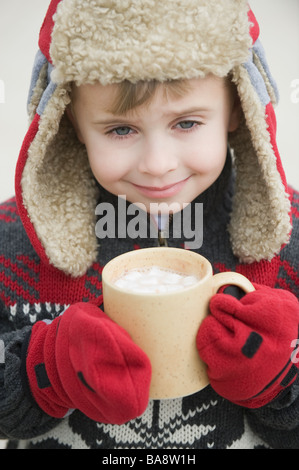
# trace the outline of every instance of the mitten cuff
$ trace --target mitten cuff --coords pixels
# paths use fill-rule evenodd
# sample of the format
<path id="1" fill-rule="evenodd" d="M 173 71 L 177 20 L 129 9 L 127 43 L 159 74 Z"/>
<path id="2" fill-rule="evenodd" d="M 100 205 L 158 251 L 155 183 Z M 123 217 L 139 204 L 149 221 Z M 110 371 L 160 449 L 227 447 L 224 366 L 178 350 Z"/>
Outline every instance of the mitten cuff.
<path id="1" fill-rule="evenodd" d="M 55 343 L 57 331 L 61 317 L 58 317 L 50 325 L 48 322 L 40 321 L 33 326 L 31 333 L 27 340 L 27 345 L 24 343 L 23 362 L 23 379 L 24 387 L 41 409 L 51 416 L 57 418 L 63 418 L 73 409 L 72 404 L 65 393 L 61 384 L 57 371 L 55 357 Z"/>

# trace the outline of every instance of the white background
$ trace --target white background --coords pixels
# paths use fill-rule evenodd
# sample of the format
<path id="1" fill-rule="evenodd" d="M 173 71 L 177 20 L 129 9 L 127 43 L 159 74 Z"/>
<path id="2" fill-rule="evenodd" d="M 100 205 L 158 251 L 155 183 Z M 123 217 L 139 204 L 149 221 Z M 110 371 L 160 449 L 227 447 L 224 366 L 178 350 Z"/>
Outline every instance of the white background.
<path id="1" fill-rule="evenodd" d="M 37 50 L 37 43 L 39 30 L 50 0 L 0 0 L 0 78 L 5 84 L 5 102 L 0 104 L 0 202 L 14 195 L 14 175 L 16 162 L 27 127 L 27 115 L 26 110 L 27 96 L 34 57 Z M 299 0 L 251 0 L 250 4 L 257 17 L 261 27 L 261 39 L 266 50 L 269 64 L 278 85 L 280 93 L 280 103 L 276 110 L 278 125 L 278 145 L 288 181 L 292 185 L 299 189 L 299 103 L 292 102 L 291 97 L 297 88 L 297 100 L 299 100 Z M 291 86 L 295 79 L 298 83 L 295 89 Z"/>
<path id="2" fill-rule="evenodd" d="M 0 81 L 4 82 L 5 88 L 5 100 L 3 104 L 0 95 L 0 202 L 14 195 L 14 172 L 18 155 L 27 126 L 26 102 L 33 61 L 37 48 L 38 33 L 44 16 L 49 4 L 49 0 L 0 0 Z M 278 144 L 283 163 L 289 183 L 299 189 L 299 103 L 292 102 L 291 95 L 295 90 L 291 87 L 293 80 L 299 80 L 299 0 L 251 0 L 250 4 L 258 19 L 261 29 L 261 39 L 266 50 L 270 67 L 279 87 L 281 99 L 279 106 L 276 110 L 278 122 Z"/>

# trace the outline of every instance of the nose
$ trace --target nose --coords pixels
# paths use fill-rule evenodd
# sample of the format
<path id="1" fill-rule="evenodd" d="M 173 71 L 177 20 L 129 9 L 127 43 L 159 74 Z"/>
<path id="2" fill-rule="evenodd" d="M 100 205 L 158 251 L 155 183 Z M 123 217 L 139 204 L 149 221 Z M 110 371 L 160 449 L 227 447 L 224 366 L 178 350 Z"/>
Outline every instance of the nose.
<path id="1" fill-rule="evenodd" d="M 138 168 L 141 173 L 148 174 L 158 177 L 162 176 L 171 171 L 175 170 L 178 166 L 178 159 L 175 148 L 171 144 L 160 139 L 154 140 L 156 141 L 145 142 L 141 150 L 140 155 Z"/>

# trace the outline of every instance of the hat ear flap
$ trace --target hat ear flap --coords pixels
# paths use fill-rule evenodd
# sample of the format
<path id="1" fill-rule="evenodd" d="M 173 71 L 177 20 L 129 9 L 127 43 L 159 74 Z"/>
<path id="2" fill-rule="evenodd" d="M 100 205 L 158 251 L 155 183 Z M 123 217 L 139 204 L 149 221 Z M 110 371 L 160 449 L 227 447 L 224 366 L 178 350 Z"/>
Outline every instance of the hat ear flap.
<path id="1" fill-rule="evenodd" d="M 97 257 L 97 240 L 94 233 L 95 219 L 95 209 L 98 197 L 98 190 L 91 171 L 85 147 L 78 140 L 74 129 L 65 112 L 70 100 L 70 85 L 56 85 L 49 81 L 48 65 L 40 53 L 36 62 L 28 106 L 33 119 L 19 157 L 16 173 L 16 192 L 19 209 L 26 229 L 37 252 L 42 259 L 69 275 L 76 277 L 83 275 Z"/>
<path id="2" fill-rule="evenodd" d="M 289 239 L 291 231 L 291 224 L 290 203 L 286 181 L 276 143 L 276 120 L 273 106 L 277 104 L 279 97 L 278 90 L 269 69 L 263 47 L 259 38 L 259 25 L 253 13 L 249 8 L 248 14 L 252 44 L 249 57 L 246 63 L 235 67 L 232 72 L 232 81 L 236 84 L 241 103 L 243 114 L 242 120 L 236 131 L 229 134 L 229 144 L 233 150 L 236 173 L 236 186 L 229 230 L 234 254 L 243 262 L 248 263 L 265 259 L 270 260 Z"/>
<path id="3" fill-rule="evenodd" d="M 237 130 L 230 134 L 230 145 L 234 152 L 234 162 L 236 169 L 236 189 L 233 203 L 233 207 L 229 229 L 234 253 L 243 262 L 247 263 L 264 259 L 270 260 L 288 240 L 291 229 L 290 216 L 290 203 L 286 188 L 285 179 L 275 141 L 276 123 L 273 108 L 263 78 L 253 61 L 235 68 L 233 72 L 233 80 L 236 84 L 240 98 L 243 112 L 243 118 Z"/>

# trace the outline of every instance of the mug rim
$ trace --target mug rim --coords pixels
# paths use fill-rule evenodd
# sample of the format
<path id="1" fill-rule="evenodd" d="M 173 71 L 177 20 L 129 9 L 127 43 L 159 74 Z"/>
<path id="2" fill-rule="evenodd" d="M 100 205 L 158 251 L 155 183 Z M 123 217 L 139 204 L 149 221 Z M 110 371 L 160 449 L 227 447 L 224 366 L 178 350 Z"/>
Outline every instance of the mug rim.
<path id="1" fill-rule="evenodd" d="M 171 247 L 148 247 L 135 250 L 129 251 L 116 256 L 109 261 L 104 267 L 102 271 L 102 287 L 104 292 L 104 286 L 105 284 L 119 293 L 137 296 L 142 296 L 157 297 L 173 295 L 182 295 L 182 290 L 171 292 L 166 292 L 150 293 L 144 292 L 126 291 L 125 289 L 115 286 L 114 281 L 107 279 L 106 273 L 112 268 L 114 264 L 118 262 L 121 258 L 138 256 L 142 256 L 146 251 L 159 252 L 168 250 L 168 252 L 172 251 L 173 253 L 176 252 L 180 254 L 184 252 L 187 256 L 191 258 L 195 258 L 203 260 L 205 267 L 205 272 L 198 280 L 195 284 L 188 286 L 183 289 L 183 293 L 197 288 L 197 286 L 205 282 L 209 278 L 213 277 L 213 271 L 212 266 L 208 259 L 201 255 L 195 252 L 181 248 Z"/>

